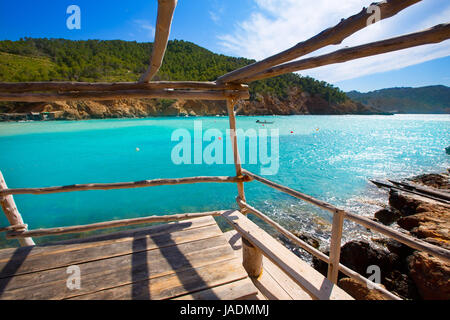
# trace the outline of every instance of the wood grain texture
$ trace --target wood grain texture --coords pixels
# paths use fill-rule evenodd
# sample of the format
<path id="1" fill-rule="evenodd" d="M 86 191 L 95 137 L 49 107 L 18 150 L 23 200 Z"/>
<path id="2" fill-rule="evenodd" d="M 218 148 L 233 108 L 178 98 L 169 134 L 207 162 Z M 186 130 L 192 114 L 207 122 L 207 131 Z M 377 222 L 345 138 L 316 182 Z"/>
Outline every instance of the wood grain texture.
<path id="1" fill-rule="evenodd" d="M 40 247 L 27 247 L 38 251 L 23 253 L 21 259 L 12 252 L 8 252 L 12 260 L 3 261 L 0 265 L 0 300 L 18 300 L 103 299 L 169 299 L 178 297 L 184 299 L 243 299 L 255 296 L 257 292 L 224 236 L 211 216 L 176 223 L 156 226 L 139 230 L 129 230 L 117 233 L 118 237 L 114 234 L 98 236 L 86 242 Z M 80 268 L 81 282 L 79 290 L 70 290 L 67 286 L 67 267 L 76 265 Z M 4 260 L 6 251 L 0 251 Z"/>
<path id="2" fill-rule="evenodd" d="M 182 244 L 176 244 L 147 251 L 135 252 L 125 255 L 88 262 L 76 265 L 80 268 L 82 282 L 80 290 L 69 290 L 66 285 L 67 277 L 66 268 L 60 268 L 48 270 L 1 280 L 0 284 L 3 288 L 0 298 L 5 300 L 16 299 L 53 299 L 63 299 L 132 284 L 137 281 L 143 281 L 173 274 L 229 259 L 233 257 L 231 249 L 221 236 Z"/>
<path id="3" fill-rule="evenodd" d="M 153 216 L 129 219 L 102 222 L 93 224 L 74 226 L 32 230 L 19 232 L 15 231 L 11 231 L 6 234 L 6 238 L 9 239 L 32 237 L 53 236 L 67 234 L 88 232 L 96 230 L 121 227 L 141 224 L 154 223 L 173 221 L 179 221 L 206 216 L 219 216 L 226 211 L 212 211 L 214 212 L 192 213 L 162 216 Z"/>
<path id="4" fill-rule="evenodd" d="M 136 282 L 135 283 L 90 294 L 78 296 L 73 298 L 79 300 L 128 300 L 133 299 L 137 300 L 146 299 L 170 299 L 176 297 L 185 295 L 190 292 L 194 292 L 244 279 L 248 276 L 236 258 L 230 259 L 210 264 L 200 267 L 188 269 L 164 276 Z"/>
<path id="5" fill-rule="evenodd" d="M 428 44 L 439 43 L 450 38 L 450 23 L 438 25 L 432 28 L 422 31 L 388 39 L 349 48 L 345 48 L 328 54 L 300 60 L 276 66 L 263 71 L 257 74 L 240 80 L 245 83 L 272 77 L 284 74 L 318 67 L 331 64 L 340 63 L 361 58 L 400 50 Z"/>
<path id="6" fill-rule="evenodd" d="M 155 36 L 150 64 L 149 68 L 146 72 L 141 78 L 141 82 L 149 82 L 156 74 L 160 68 L 162 64 L 168 41 L 173 17 L 174 12 L 177 4 L 177 0 L 158 0 L 158 9 L 156 25 Z"/>
<path id="7" fill-rule="evenodd" d="M 269 225 L 275 228 L 279 232 L 287 238 L 293 243 L 324 262 L 329 264 L 330 258 L 322 252 L 311 246 L 302 240 L 297 237 L 277 223 L 265 215 L 260 211 L 253 207 L 241 201 L 241 204 L 247 208 L 249 212 L 254 214 Z M 371 286 L 375 290 L 382 294 L 384 296 L 389 299 L 396 300 L 401 300 L 398 296 L 394 295 L 383 287 L 373 282 L 362 276 L 356 272 L 345 266 L 339 263 L 339 270 L 351 278 L 356 279 Z"/>
<path id="8" fill-rule="evenodd" d="M 330 242 L 330 249 L 328 269 L 327 278 L 333 283 L 337 284 L 338 278 L 340 258 L 341 245 L 342 233 L 343 231 L 344 213 L 338 212 L 333 215 L 332 232 Z"/>
<path id="9" fill-rule="evenodd" d="M 368 21 L 374 13 L 363 8 L 361 12 L 346 19 L 342 19 L 336 26 L 327 29 L 307 40 L 299 43 L 293 47 L 258 62 L 231 72 L 217 79 L 217 83 L 236 82 L 242 82 L 242 79 L 249 77 L 272 67 L 292 60 L 332 44 L 339 44 L 345 39 L 358 31 L 368 27 Z M 422 0 L 388 0 L 374 3 L 380 10 L 380 16 L 381 20 L 391 17 L 406 8 Z"/>
<path id="10" fill-rule="evenodd" d="M 216 224 L 198 228 L 177 231 L 169 233 L 155 234 L 137 238 L 128 238 L 119 242 L 101 242 L 97 245 L 93 246 L 75 246 L 56 251 L 52 248 L 47 248 L 48 252 L 44 254 L 36 254 L 20 259 L 16 257 L 13 259 L 0 263 L 0 278 L 4 278 L 29 273 L 48 270 L 108 258 L 125 255 L 138 252 L 159 249 L 176 244 L 183 244 L 202 239 L 208 239 L 220 236 L 222 233 Z"/>
<path id="11" fill-rule="evenodd" d="M 5 263 L 16 260 L 22 260 L 37 256 L 43 256 L 70 251 L 116 243 L 124 242 L 147 237 L 154 237 L 163 234 L 170 234 L 182 231 L 206 227 L 216 224 L 215 220 L 209 216 L 183 221 L 163 224 L 135 229 L 130 229 L 117 232 L 91 236 L 82 238 L 53 242 L 31 247 L 8 248 L 0 250 L 0 263 Z"/>
<path id="12" fill-rule="evenodd" d="M 245 299 L 257 294 L 257 291 L 250 278 L 245 279 L 201 291 L 175 298 L 172 300 L 236 300 L 240 300 Z"/>
<path id="13" fill-rule="evenodd" d="M 145 180 L 130 182 L 108 183 L 101 183 L 79 184 L 63 186 L 59 186 L 35 188 L 24 188 L 8 189 L 7 187 L 0 190 L 0 196 L 19 194 L 32 194 L 36 195 L 69 192 L 87 191 L 98 190 L 110 190 L 127 189 L 171 185 L 176 185 L 200 183 L 232 183 L 248 181 L 248 177 L 244 177 L 214 176 L 200 176 L 196 177 L 191 177 L 168 179 L 161 179 Z"/>
<path id="14" fill-rule="evenodd" d="M 323 276 L 277 241 L 247 218 L 237 211 L 232 212 L 230 211 L 223 215 L 227 222 L 245 238 L 255 246 L 259 248 L 265 256 L 281 269 L 305 291 L 314 299 L 325 300 L 346 299 L 353 300 L 350 296 Z"/>
<path id="15" fill-rule="evenodd" d="M 11 226 L 20 225 L 25 225 L 22 217 L 17 208 L 14 198 L 10 195 L 4 195 L 0 194 L 0 205 L 5 215 Z M 35 245 L 33 239 L 29 237 L 25 237 L 18 240 L 21 246 L 31 246 Z M 4 190 L 8 189 L 6 182 L 3 175 L 0 170 L 0 192 Z M 22 231 L 26 231 L 25 227 Z M 17 232 L 16 230 L 12 232 Z M 5 231 L 7 230 L 2 230 Z"/>

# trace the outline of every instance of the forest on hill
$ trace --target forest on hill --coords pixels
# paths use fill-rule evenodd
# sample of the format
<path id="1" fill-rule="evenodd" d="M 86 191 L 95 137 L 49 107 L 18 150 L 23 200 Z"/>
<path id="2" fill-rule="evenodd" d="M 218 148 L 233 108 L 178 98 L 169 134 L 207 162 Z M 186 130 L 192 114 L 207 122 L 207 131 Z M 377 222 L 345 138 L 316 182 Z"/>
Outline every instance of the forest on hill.
<path id="1" fill-rule="evenodd" d="M 450 88 L 442 85 L 436 85 L 434 86 L 430 86 L 415 88 L 408 87 L 383 89 L 366 93 L 361 93 L 357 91 L 348 92 L 347 94 L 351 99 L 386 112 L 399 113 L 410 113 L 414 114 L 435 113 L 450 113 Z"/>
<path id="2" fill-rule="evenodd" d="M 148 66 L 153 43 L 142 43 L 117 40 L 109 41 L 98 40 L 76 41 L 62 39 L 26 38 L 18 41 L 0 41 L 0 81 L 5 82 L 40 81 L 136 81 L 145 71 Z M 231 57 L 214 53 L 193 43 L 179 40 L 174 40 L 168 42 L 168 48 L 161 68 L 154 80 L 172 80 L 213 81 L 221 75 L 254 62 L 248 59 Z M 347 100 L 346 94 L 334 86 L 323 81 L 318 81 L 310 77 L 302 77 L 295 74 L 287 74 L 276 78 L 259 81 L 250 84 L 251 100 L 257 99 L 259 94 L 270 94 L 282 99 L 287 97 L 290 90 L 293 86 L 313 95 L 317 95 L 330 103 L 341 103 Z"/>

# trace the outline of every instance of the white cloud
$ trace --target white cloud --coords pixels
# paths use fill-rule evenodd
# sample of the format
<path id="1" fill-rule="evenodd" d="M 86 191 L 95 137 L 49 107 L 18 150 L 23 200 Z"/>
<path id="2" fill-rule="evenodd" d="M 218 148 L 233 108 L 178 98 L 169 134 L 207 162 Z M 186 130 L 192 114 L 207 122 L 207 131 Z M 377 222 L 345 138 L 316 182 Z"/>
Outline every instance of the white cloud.
<path id="1" fill-rule="evenodd" d="M 219 41 L 227 53 L 259 60 L 291 47 L 300 41 L 305 40 L 325 29 L 338 23 L 342 18 L 346 18 L 361 11 L 362 7 L 368 7 L 374 0 L 347 0 L 343 1 L 323 0 L 254 0 L 258 10 L 251 15 L 248 19 L 237 24 L 231 33 L 219 36 Z M 366 75 L 397 69 L 450 55 L 450 40 L 442 43 L 413 48 L 386 54 L 323 67 L 315 69 L 302 71 L 303 74 L 333 83 Z M 307 56 L 311 56 L 333 51 L 346 46 L 354 46 L 424 29 L 440 23 L 448 22 L 450 15 L 450 3 L 445 0 L 435 0 L 421 2 L 408 8 L 391 18 L 370 26 L 349 37 L 341 45 L 326 47 Z M 440 6 L 439 10 L 435 9 L 436 5 Z"/>
<path id="2" fill-rule="evenodd" d="M 149 40 L 153 40 L 155 35 L 155 27 L 149 22 L 145 20 L 140 20 L 138 19 L 133 21 L 138 27 L 140 30 L 146 33 L 149 39 Z"/>

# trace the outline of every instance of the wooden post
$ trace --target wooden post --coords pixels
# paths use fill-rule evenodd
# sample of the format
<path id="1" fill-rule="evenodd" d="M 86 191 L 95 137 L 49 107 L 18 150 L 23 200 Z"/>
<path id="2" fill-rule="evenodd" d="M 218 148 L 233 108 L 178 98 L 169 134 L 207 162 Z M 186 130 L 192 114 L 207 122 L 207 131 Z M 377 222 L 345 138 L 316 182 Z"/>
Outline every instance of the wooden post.
<path id="1" fill-rule="evenodd" d="M 256 248 L 243 238 L 242 239 L 243 265 L 250 277 L 256 278 L 260 276 L 263 270 L 262 263 L 262 254 L 260 250 Z M 236 177 L 243 177 L 241 163 L 237 141 L 236 128 L 236 120 L 234 108 L 236 100 L 234 99 L 227 99 L 227 105 L 230 127 L 230 135 L 232 143 L 236 173 Z M 241 180 L 237 182 L 238 194 L 238 198 L 246 203 L 244 188 L 244 184 Z M 245 214 L 247 209 L 238 202 L 242 213 Z"/>
<path id="2" fill-rule="evenodd" d="M 0 203 L 3 210 L 8 220 L 11 225 L 23 225 L 24 223 L 22 218 L 18 210 L 12 195 L 8 195 L 6 196 L 0 196 Z M 32 238 L 24 238 L 19 240 L 21 246 L 31 246 L 35 245 L 35 244 Z M 7 184 L 0 170 L 0 190 L 8 189 Z M 27 229 L 25 228 L 24 232 Z"/>
<path id="3" fill-rule="evenodd" d="M 344 216 L 344 211 L 337 210 L 334 214 L 333 218 L 332 231 L 330 246 L 330 250 L 328 271 L 327 278 L 333 283 L 337 284 L 338 277 L 340 256 L 341 244 Z"/>
<path id="4" fill-rule="evenodd" d="M 263 256 L 260 250 L 252 245 L 249 241 L 242 237 L 242 247 L 243 261 L 243 265 L 249 276 L 253 278 L 257 278 L 261 275 L 263 270 L 262 265 L 262 260 Z"/>
<path id="5" fill-rule="evenodd" d="M 230 134 L 232 145 L 234 157 L 234 161 L 236 170 L 236 175 L 238 178 L 243 176 L 241 162 L 238 148 L 236 130 L 236 119 L 235 114 L 234 107 L 236 100 L 232 99 L 227 99 L 227 106 L 229 117 L 230 130 Z M 244 190 L 244 182 L 237 182 L 238 191 L 239 197 L 242 201 L 246 202 Z M 241 209 L 244 208 L 240 205 Z"/>

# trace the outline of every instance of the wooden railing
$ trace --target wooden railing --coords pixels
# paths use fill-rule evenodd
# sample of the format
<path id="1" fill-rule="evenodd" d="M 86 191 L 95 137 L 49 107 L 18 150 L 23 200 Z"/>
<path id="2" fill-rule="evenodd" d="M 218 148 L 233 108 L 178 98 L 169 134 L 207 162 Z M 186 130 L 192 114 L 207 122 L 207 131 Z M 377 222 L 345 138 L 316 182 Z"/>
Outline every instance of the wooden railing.
<path id="1" fill-rule="evenodd" d="M 450 251 L 397 231 L 392 228 L 383 225 L 362 216 L 339 209 L 333 205 L 317 199 L 308 195 L 274 182 L 243 169 L 242 172 L 253 179 L 273 188 L 333 213 L 333 219 L 330 244 L 330 255 L 329 257 L 300 239 L 271 219 L 258 210 L 249 205 L 238 197 L 237 202 L 241 207 L 245 207 L 247 211 L 253 213 L 262 220 L 270 225 L 294 243 L 316 257 L 328 264 L 328 279 L 334 283 L 337 283 L 338 273 L 340 271 L 353 278 L 359 280 L 368 284 L 387 298 L 395 299 L 399 298 L 377 284 L 371 281 L 345 266 L 340 263 L 340 254 L 343 225 L 344 219 L 348 219 L 365 227 L 383 234 L 404 244 L 412 248 L 423 251 L 442 259 L 446 262 L 450 262 Z"/>

